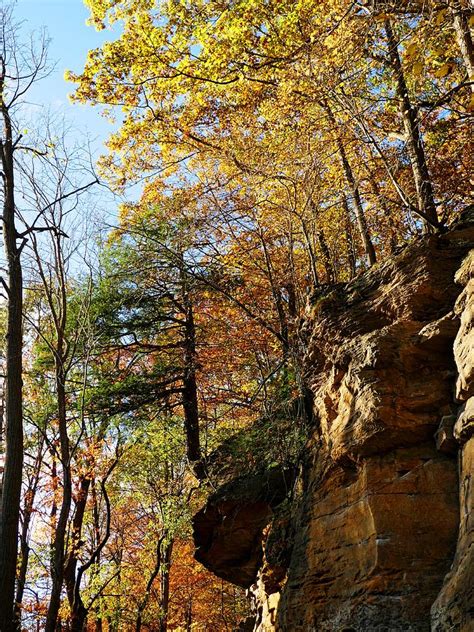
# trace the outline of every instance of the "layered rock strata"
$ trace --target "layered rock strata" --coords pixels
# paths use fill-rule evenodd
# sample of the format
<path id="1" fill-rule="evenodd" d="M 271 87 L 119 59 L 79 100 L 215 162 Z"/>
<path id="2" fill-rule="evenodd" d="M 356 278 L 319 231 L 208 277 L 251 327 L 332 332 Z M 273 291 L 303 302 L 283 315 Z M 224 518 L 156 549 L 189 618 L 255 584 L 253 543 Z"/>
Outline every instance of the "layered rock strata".
<path id="1" fill-rule="evenodd" d="M 459 475 L 459 500 L 460 508 L 458 541 L 452 568 L 432 609 L 432 631 L 458 630 L 469 632 L 474 629 L 474 445 L 474 250 L 471 251 L 456 274 L 456 281 L 464 288 L 456 302 L 454 310 L 460 321 L 460 326 L 454 342 L 454 356 L 457 370 L 456 389 L 456 400 L 462 403 L 454 423 L 453 436 L 459 447 L 458 459 Z"/>
<path id="2" fill-rule="evenodd" d="M 472 503 L 474 378 L 473 347 L 474 282 L 473 267 L 474 224 L 466 219 L 443 235 L 426 237 L 352 282 L 314 296 L 300 332 L 305 345 L 305 379 L 314 401 L 314 424 L 310 430 L 296 485 L 284 484 L 292 493 L 271 495 L 271 485 L 247 499 L 219 489 L 194 521 L 197 557 L 218 575 L 249 588 L 254 600 L 254 631 L 363 632 L 474 631 L 473 600 L 474 572 Z M 240 488 L 246 488 L 245 477 L 238 477 Z"/>

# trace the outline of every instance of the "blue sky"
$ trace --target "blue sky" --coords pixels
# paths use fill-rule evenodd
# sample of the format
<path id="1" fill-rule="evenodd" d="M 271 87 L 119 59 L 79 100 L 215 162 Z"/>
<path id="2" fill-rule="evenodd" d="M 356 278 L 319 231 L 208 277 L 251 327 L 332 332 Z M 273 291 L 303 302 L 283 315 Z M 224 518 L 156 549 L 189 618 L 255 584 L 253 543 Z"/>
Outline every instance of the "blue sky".
<path id="1" fill-rule="evenodd" d="M 98 153 L 103 150 L 103 143 L 113 127 L 100 115 L 100 109 L 85 105 L 70 104 L 67 96 L 74 91 L 74 85 L 63 80 L 64 73 L 67 69 L 79 72 L 82 68 L 89 49 L 99 47 L 106 39 L 113 39 L 114 34 L 108 30 L 99 32 L 92 27 L 86 25 L 88 11 L 81 0 L 16 0 L 15 15 L 18 20 L 24 21 L 23 30 L 25 34 L 45 26 L 51 41 L 49 48 L 49 55 L 51 62 L 56 62 L 56 67 L 50 76 L 37 84 L 29 97 L 29 101 L 34 103 L 35 107 L 43 107 L 64 113 L 66 119 L 70 121 L 79 134 L 87 133 L 93 139 L 97 139 L 94 144 Z"/>

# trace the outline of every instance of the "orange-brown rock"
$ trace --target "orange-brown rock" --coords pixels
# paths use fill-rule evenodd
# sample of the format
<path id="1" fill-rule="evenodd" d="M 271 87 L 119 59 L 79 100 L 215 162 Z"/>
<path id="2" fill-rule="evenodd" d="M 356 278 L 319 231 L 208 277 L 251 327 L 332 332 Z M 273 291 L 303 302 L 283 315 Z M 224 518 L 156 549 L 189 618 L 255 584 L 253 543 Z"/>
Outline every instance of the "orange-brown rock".
<path id="1" fill-rule="evenodd" d="M 254 581 L 255 631 L 316 632 L 404 632 L 472 630 L 473 551 L 472 482 L 473 453 L 472 437 L 474 398 L 472 338 L 473 293 L 472 264 L 465 261 L 474 240 L 474 223 L 466 219 L 443 235 L 433 235 L 419 240 L 391 259 L 350 283 L 315 293 L 301 328 L 301 339 L 306 349 L 305 382 L 313 397 L 315 422 L 310 430 L 297 484 L 280 536 L 282 554 L 275 555 L 279 518 L 276 502 L 259 522 L 259 541 L 258 565 L 246 566 L 246 583 Z M 240 530 L 223 530 L 217 520 L 210 528 L 214 550 L 206 557 L 206 565 L 223 576 L 219 547 L 240 549 Z M 458 458 L 462 475 L 459 489 Z"/>
<path id="2" fill-rule="evenodd" d="M 473 485 L 474 461 L 474 437 L 471 437 L 460 452 L 459 482 L 460 502 L 459 535 L 455 557 L 451 572 L 447 576 L 443 587 L 432 608 L 432 632 L 448 632 L 452 630 L 463 632 L 471 632 L 474 628 L 474 492 Z"/>
<path id="3" fill-rule="evenodd" d="M 474 350 L 474 250 L 471 250 L 456 274 L 456 282 L 464 287 L 455 305 L 455 311 L 460 319 L 460 326 L 454 344 L 454 353 L 458 374 L 456 385 L 456 396 L 459 400 L 464 401 L 474 395 L 474 364 L 473 360 Z"/>
<path id="4" fill-rule="evenodd" d="M 432 632 L 448 632 L 453 629 L 462 632 L 471 632 L 474 628 L 474 399 L 474 249 L 466 257 L 456 276 L 456 281 L 464 288 L 456 302 L 455 309 L 460 319 L 460 326 L 454 342 L 454 355 L 457 369 L 456 392 L 457 397 L 462 403 L 454 427 L 453 436 L 459 443 L 459 499 L 460 509 L 458 542 L 452 568 L 432 609 Z"/>
<path id="5" fill-rule="evenodd" d="M 221 578 L 247 588 L 253 583 L 262 560 L 262 538 L 263 530 L 270 521 L 275 506 L 279 505 L 288 494 L 294 478 L 294 471 L 275 467 L 266 472 L 239 477 L 222 487 L 210 497 L 205 507 L 194 516 L 193 524 L 196 549 L 195 558 Z"/>
<path id="6" fill-rule="evenodd" d="M 456 463 L 439 454 L 432 445 L 401 448 L 384 455 L 369 457 L 353 468 L 336 465 L 325 471 L 313 470 L 306 490 L 301 529 L 297 533 L 287 580 L 282 596 L 278 629 L 332 631 L 350 627 L 356 630 L 429 630 L 429 611 L 449 567 L 454 548 L 458 520 Z"/>

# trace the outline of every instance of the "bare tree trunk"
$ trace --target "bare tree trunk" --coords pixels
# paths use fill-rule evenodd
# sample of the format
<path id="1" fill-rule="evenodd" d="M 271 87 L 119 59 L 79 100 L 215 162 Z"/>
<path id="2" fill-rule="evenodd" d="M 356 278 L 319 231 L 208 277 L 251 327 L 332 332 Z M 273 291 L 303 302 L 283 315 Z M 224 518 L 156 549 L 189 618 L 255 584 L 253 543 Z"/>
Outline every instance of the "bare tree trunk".
<path id="1" fill-rule="evenodd" d="M 115 602 L 113 608 L 113 612 L 108 617 L 108 628 L 113 632 L 118 632 L 122 614 L 122 572 L 123 544 L 123 531 L 122 534 L 122 547 L 118 553 L 118 558 L 115 562 L 118 568 L 117 577 L 117 586 Z"/>
<path id="2" fill-rule="evenodd" d="M 22 331 L 23 289 L 22 267 L 20 258 L 21 250 L 18 246 L 15 219 L 14 149 L 10 111 L 4 100 L 6 68 L 2 57 L 0 72 L 0 106 L 3 123 L 3 137 L 0 141 L 0 157 L 3 180 L 3 235 L 8 278 L 7 285 L 8 302 L 7 313 L 6 358 L 5 438 L 5 457 L 0 514 L 0 631 L 9 632 L 15 628 L 14 617 L 15 582 L 18 548 L 18 537 L 23 461 L 22 362 L 22 350 L 23 346 Z"/>
<path id="3" fill-rule="evenodd" d="M 328 117 L 330 122 L 334 129 L 336 136 L 336 144 L 344 175 L 349 189 L 352 195 L 357 224 L 368 260 L 370 265 L 376 264 L 376 255 L 367 224 L 363 207 L 361 195 L 348 158 L 347 153 L 341 138 L 337 130 L 338 125 L 332 110 L 328 103 L 325 99 L 321 104 Z"/>
<path id="4" fill-rule="evenodd" d="M 295 254 L 295 245 L 293 235 L 292 222 L 291 224 L 291 217 L 288 228 L 288 255 L 289 269 L 287 273 L 287 278 L 284 286 L 287 296 L 287 306 L 288 318 L 291 323 L 295 323 L 298 315 L 298 306 L 300 303 L 297 291 L 297 279 L 294 254 Z"/>
<path id="5" fill-rule="evenodd" d="M 451 12 L 455 34 L 467 72 L 469 80 L 474 82 L 474 47 L 470 29 L 466 13 L 461 5 L 460 0 L 448 0 L 448 4 Z M 474 83 L 471 85 L 471 89 L 474 93 Z"/>
<path id="6" fill-rule="evenodd" d="M 166 536 L 162 535 L 159 539 L 156 546 L 156 551 L 155 564 L 146 586 L 145 593 L 138 607 L 137 615 L 135 625 L 135 632 L 140 632 L 142 627 L 142 622 L 143 612 L 145 611 L 153 584 L 160 571 L 163 556 L 162 549 L 162 545 Z"/>
<path id="7" fill-rule="evenodd" d="M 465 8 L 461 0 L 447 0 L 447 4 L 450 10 L 453 26 L 458 44 L 470 82 L 474 81 L 474 48 L 468 20 L 470 14 L 469 1 L 464 2 Z M 397 15 L 406 13 L 406 8 L 398 2 L 389 3 L 372 0 L 372 5 L 376 14 L 385 13 L 389 13 Z M 417 11 L 420 14 L 430 9 L 430 3 L 420 2 L 412 2 L 410 8 Z M 470 88 L 474 92 L 474 83 Z M 441 2 L 440 7 L 444 6 Z"/>
<path id="8" fill-rule="evenodd" d="M 22 387 L 23 315 L 23 283 L 21 253 L 24 243 L 17 245 L 18 234 L 15 223 L 15 164 L 14 157 L 21 135 L 14 138 L 12 113 L 21 108 L 22 101 L 33 83 L 40 78 L 46 62 L 46 43 L 43 38 L 36 48 L 34 38 L 23 48 L 17 39 L 18 26 L 12 19 L 12 5 L 4 2 L 0 7 L 0 20 L 2 36 L 0 51 L 0 114 L 3 128 L 0 140 L 0 169 L 3 188 L 2 228 L 8 280 L 1 279 L 7 294 L 6 373 L 5 421 L 5 456 L 0 513 L 0 632 L 9 632 L 17 627 L 14 618 L 15 583 L 18 549 L 18 536 L 23 465 L 23 397 Z"/>
<path id="9" fill-rule="evenodd" d="M 88 611 L 85 607 L 82 599 L 78 598 L 74 603 L 74 609 L 71 613 L 70 626 L 70 632 L 83 632 L 86 628 L 86 624 L 88 615 Z"/>
<path id="10" fill-rule="evenodd" d="M 0 387 L 0 451 L 3 452 L 4 434 L 4 426 L 5 404 L 5 399 L 4 384 L 1 384 Z M 1 502 L 1 485 L 0 487 L 0 504 Z"/>
<path id="11" fill-rule="evenodd" d="M 21 631 L 21 611 L 30 552 L 29 541 L 29 531 L 35 498 L 38 485 L 43 457 L 43 451 L 44 441 L 42 436 L 39 441 L 37 455 L 35 459 L 34 467 L 25 496 L 22 523 L 22 527 L 20 537 L 20 566 L 18 572 L 17 587 L 14 610 L 17 629 Z"/>
<path id="12" fill-rule="evenodd" d="M 62 220 L 64 216 L 62 206 L 58 204 L 58 216 L 53 217 L 51 222 L 55 229 L 48 228 L 52 237 L 54 258 L 52 264 L 53 274 L 47 270 L 35 235 L 30 236 L 39 274 L 50 310 L 53 327 L 53 339 L 48 342 L 48 346 L 54 358 L 55 368 L 55 382 L 59 443 L 59 456 L 62 472 L 62 498 L 57 521 L 51 543 L 51 575 L 52 585 L 45 626 L 45 632 L 55 632 L 57 625 L 62 591 L 65 575 L 66 553 L 66 535 L 72 501 L 71 456 L 68 427 L 66 383 L 70 366 L 68 362 L 71 346 L 67 336 L 68 312 L 67 281 L 67 265 L 62 241 L 65 234 L 60 230 Z M 60 183 L 65 175 L 60 165 L 57 174 Z M 60 199 L 65 194 L 61 191 Z"/>
<path id="13" fill-rule="evenodd" d="M 411 103 L 398 50 L 398 45 L 393 32 L 390 19 L 385 19 L 384 24 L 387 38 L 389 58 L 396 84 L 396 92 L 399 102 L 408 152 L 410 159 L 416 190 L 418 211 L 425 221 L 426 228 L 438 225 L 438 220 L 432 184 L 428 169 L 420 127 L 417 109 Z"/>
<path id="14" fill-rule="evenodd" d="M 106 510 L 105 532 L 103 536 L 97 544 L 88 561 L 81 565 L 78 570 L 74 590 L 74 604 L 75 616 L 74 627 L 71 628 L 71 632 L 82 632 L 87 625 L 88 608 L 85 607 L 80 595 L 82 577 L 87 570 L 93 566 L 97 566 L 100 560 L 102 551 L 106 545 L 110 537 L 111 527 L 111 506 L 106 487 L 106 482 L 116 466 L 119 460 L 118 445 L 117 447 L 115 457 L 101 482 L 101 488 Z"/>
<path id="15" fill-rule="evenodd" d="M 345 236 L 347 249 L 347 253 L 350 272 L 350 280 L 356 275 L 356 259 L 353 236 L 352 233 L 352 223 L 350 213 L 350 209 L 346 197 L 343 193 L 342 198 L 342 203 L 345 214 Z"/>
<path id="16" fill-rule="evenodd" d="M 363 243 L 365 252 L 371 265 L 376 264 L 376 256 L 375 249 L 372 242 L 366 220 L 359 189 L 356 183 L 342 140 L 338 137 L 337 142 L 338 150 L 344 174 L 348 185 L 352 195 L 357 224 Z"/>
<path id="17" fill-rule="evenodd" d="M 100 612 L 100 605 L 97 605 L 95 611 L 95 620 L 94 624 L 95 628 L 95 632 L 102 632 L 103 628 L 103 624 L 102 619 Z"/>
<path id="18" fill-rule="evenodd" d="M 76 573 L 84 519 L 90 490 L 92 486 L 93 512 L 93 521 L 96 546 L 100 540 L 100 532 L 95 479 L 92 473 L 93 462 L 87 460 L 85 464 L 87 468 L 85 473 L 81 475 L 79 482 L 79 490 L 75 502 L 75 509 L 71 527 L 70 546 L 64 568 L 64 580 L 71 613 L 71 631 L 74 632 L 83 630 L 87 618 L 88 612 L 80 598 L 78 599 L 76 593 Z M 100 443 L 104 438 L 108 421 L 102 420 L 96 438 Z M 86 441 L 89 448 L 90 442 Z"/>

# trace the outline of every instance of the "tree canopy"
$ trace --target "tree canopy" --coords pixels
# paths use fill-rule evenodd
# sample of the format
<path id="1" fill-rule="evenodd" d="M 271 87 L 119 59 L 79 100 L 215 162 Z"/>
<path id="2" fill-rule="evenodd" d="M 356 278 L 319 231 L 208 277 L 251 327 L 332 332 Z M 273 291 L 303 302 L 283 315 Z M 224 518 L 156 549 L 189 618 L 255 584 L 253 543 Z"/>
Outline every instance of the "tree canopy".
<path id="1" fill-rule="evenodd" d="M 46 43 L 40 40 L 39 54 L 20 45 L 11 9 L 3 15 L 8 41 L 0 52 L 0 86 L 3 229 L 8 272 L 0 321 L 8 343 L 1 351 L 6 377 L 5 436 L 0 438 L 6 456 L 0 533 L 8 535 L 8 547 L 0 550 L 0 570 L 4 569 L 0 606 L 5 632 L 18 629 L 123 630 L 230 630 L 247 611 L 242 591 L 218 580 L 194 561 L 190 518 L 231 467 L 238 472 L 299 463 L 311 414 L 310 390 L 301 367 L 305 348 L 300 329 L 308 306 L 427 233 L 443 232 L 470 201 L 474 96 L 473 16 L 466 0 L 448 0 L 444 3 L 336 0 L 86 0 L 92 26 L 103 30 L 118 22 L 117 37 L 89 53 L 81 73 L 67 72 L 75 102 L 89 104 L 116 123 L 105 152 L 92 174 L 88 157 L 43 121 L 34 134 L 40 141 L 26 148 L 22 140 L 22 95 L 44 71 Z M 140 185 L 139 198 L 118 204 L 116 225 L 91 236 L 88 226 L 88 200 L 99 181 L 126 197 L 131 185 Z M 268 436 L 268 455 L 255 448 L 257 435 Z M 217 449 L 228 459 L 218 467 Z M 28 61 L 26 76 L 17 64 Z"/>

